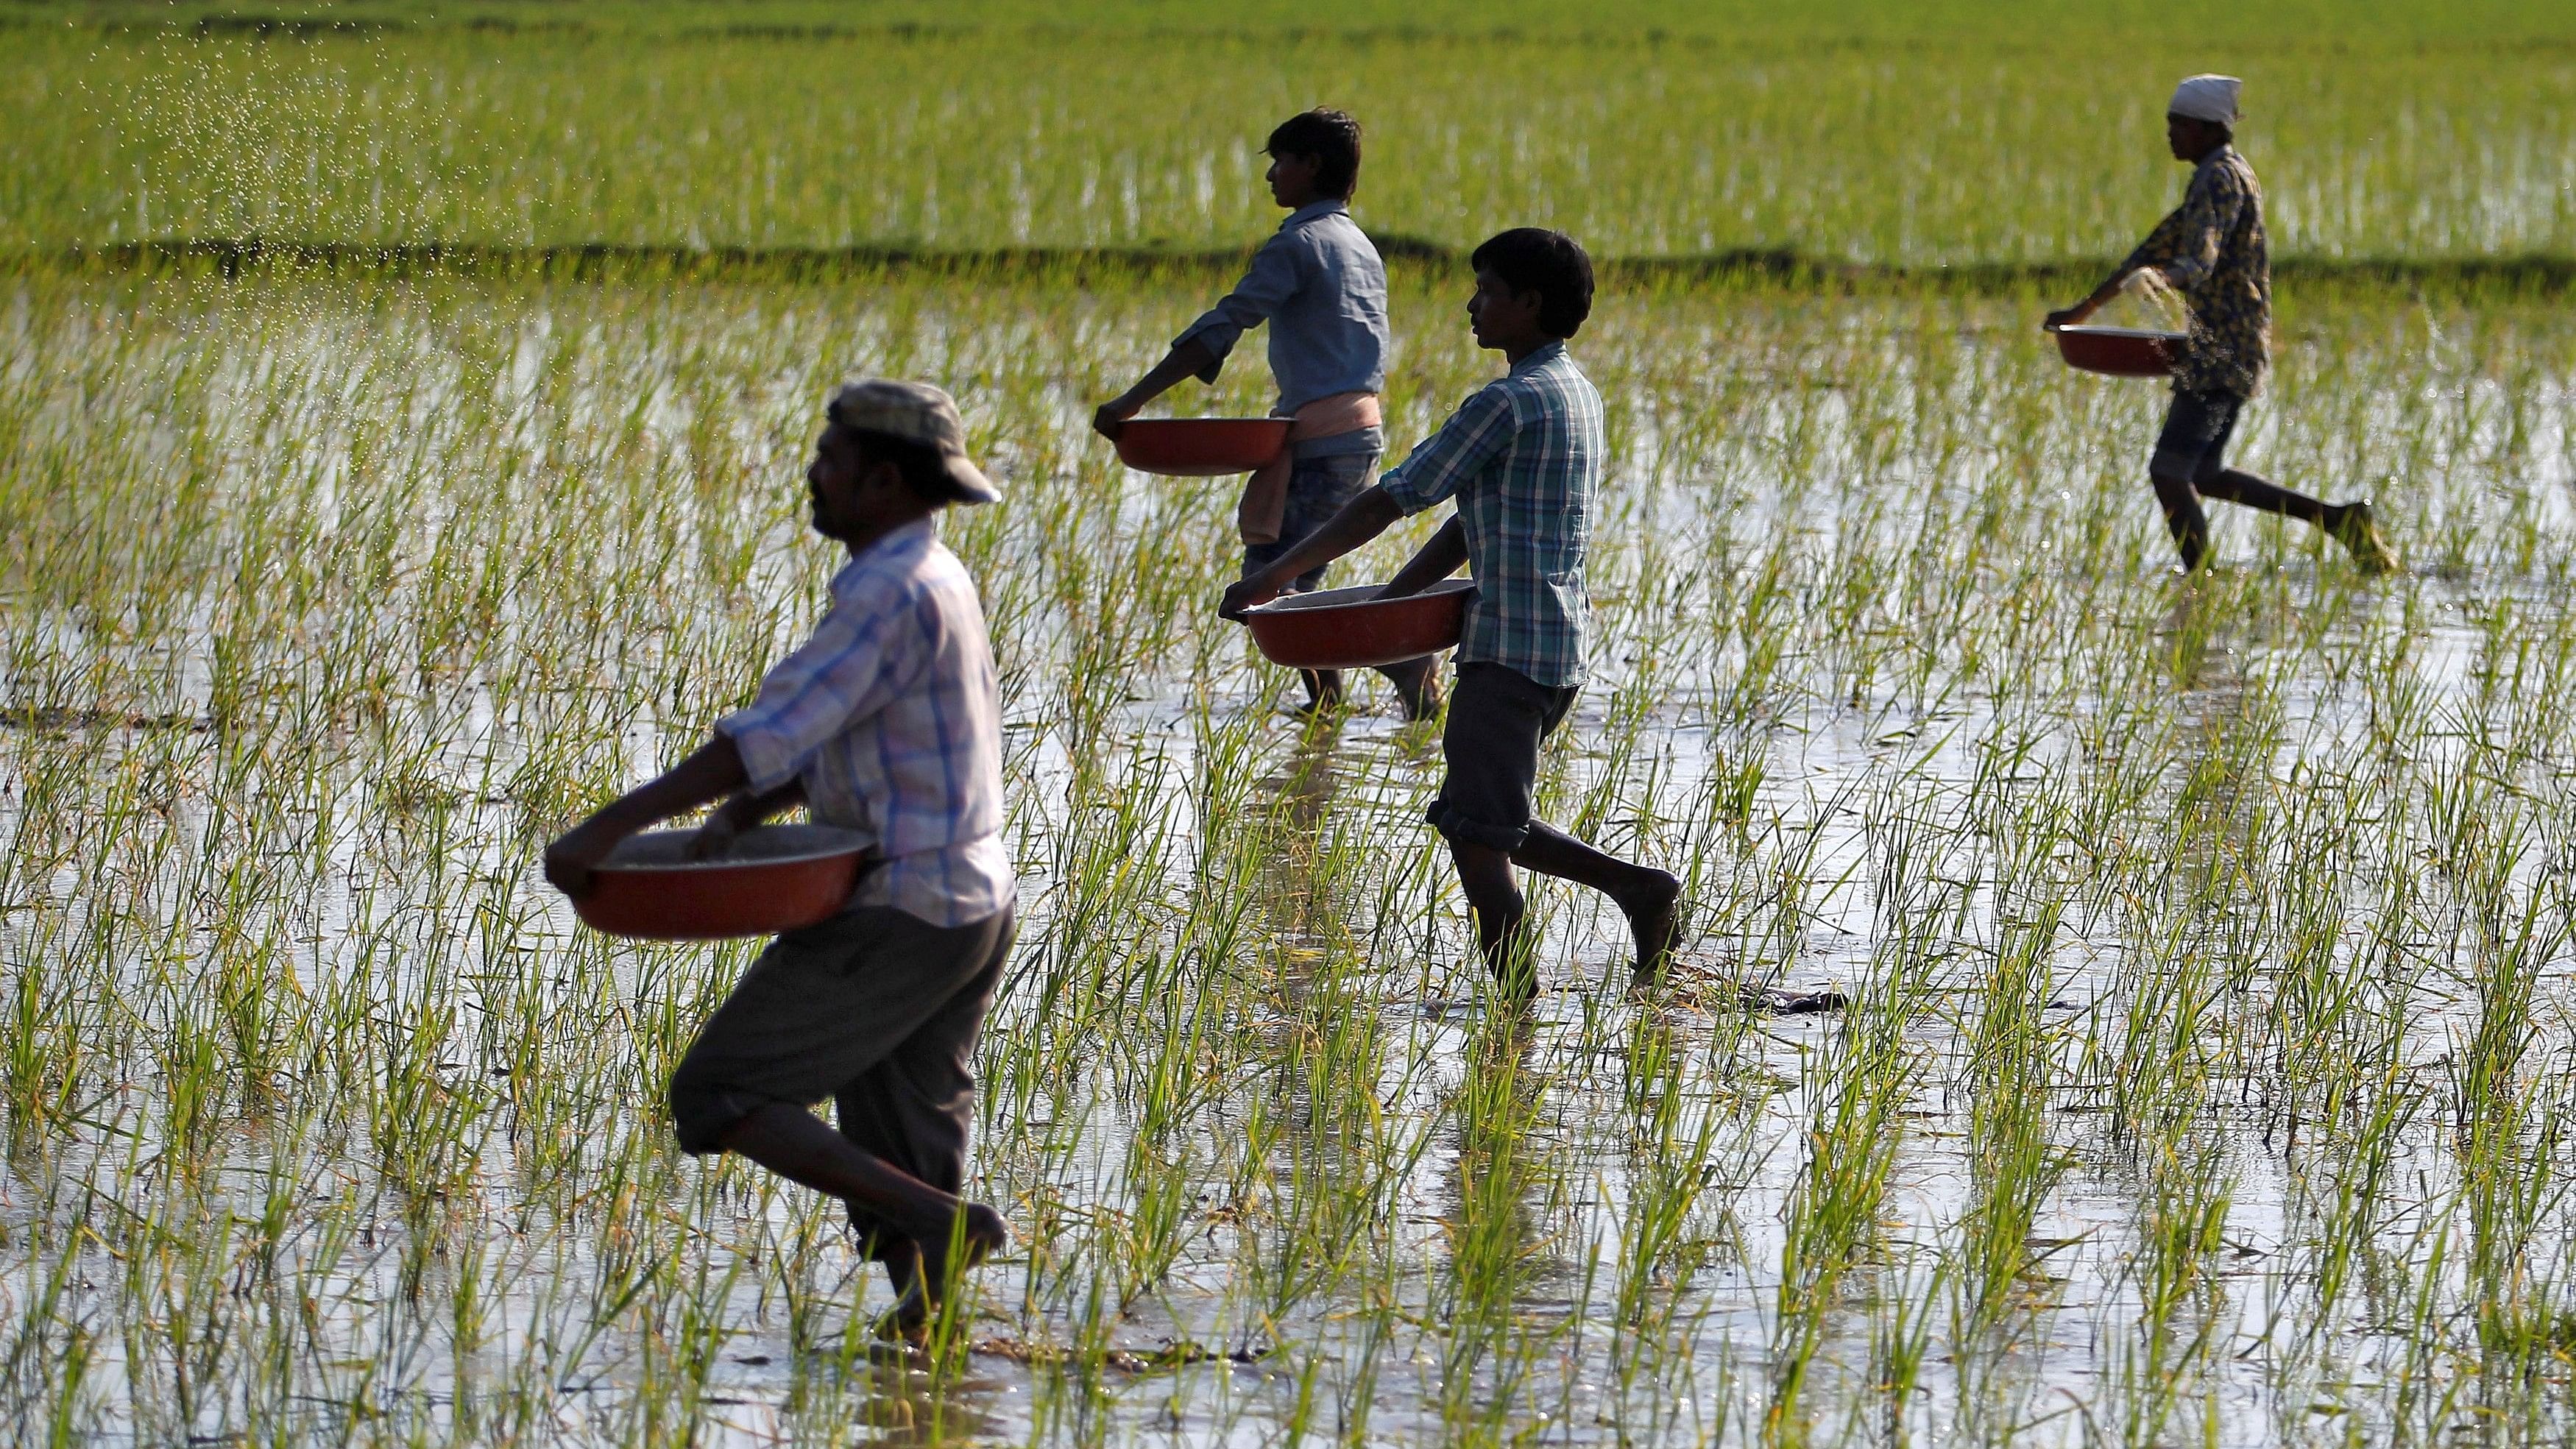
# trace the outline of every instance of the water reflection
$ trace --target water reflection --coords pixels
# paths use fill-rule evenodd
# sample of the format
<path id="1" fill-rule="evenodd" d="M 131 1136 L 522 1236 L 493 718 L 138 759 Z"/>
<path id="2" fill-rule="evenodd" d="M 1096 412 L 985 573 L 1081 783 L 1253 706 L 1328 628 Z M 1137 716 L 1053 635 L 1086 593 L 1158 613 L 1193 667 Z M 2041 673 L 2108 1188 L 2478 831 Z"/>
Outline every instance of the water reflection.
<path id="1" fill-rule="evenodd" d="M 1260 862 L 1260 912 L 1278 951 L 1280 989 L 1294 999 L 1316 976 L 1333 942 L 1348 939 L 1331 897 L 1331 852 L 1326 829 L 1339 788 L 1338 754 L 1344 722 L 1336 715 L 1307 722 L 1278 770 L 1256 782 L 1256 793 L 1268 803 L 1263 828 L 1269 846 Z"/>

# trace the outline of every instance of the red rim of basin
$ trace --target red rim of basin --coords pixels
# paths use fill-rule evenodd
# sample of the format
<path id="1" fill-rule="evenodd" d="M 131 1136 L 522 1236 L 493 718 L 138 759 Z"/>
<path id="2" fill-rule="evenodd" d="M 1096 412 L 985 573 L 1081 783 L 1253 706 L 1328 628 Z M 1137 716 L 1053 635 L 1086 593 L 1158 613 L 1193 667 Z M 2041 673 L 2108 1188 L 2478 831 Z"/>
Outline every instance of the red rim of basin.
<path id="1" fill-rule="evenodd" d="M 2055 338 L 2063 361 L 2078 369 L 2113 376 L 2136 377 L 2169 377 L 2176 351 L 2187 334 L 2155 330 L 2100 326 L 2059 326 L 2048 329 Z"/>
<path id="2" fill-rule="evenodd" d="M 1354 668 L 1389 664 L 1438 652 L 1456 645 L 1477 586 L 1470 579 L 1453 579 L 1437 583 L 1419 593 L 1391 599 L 1381 598 L 1382 584 L 1288 595 L 1245 612 L 1244 619 L 1259 650 L 1274 662 L 1299 669 Z"/>
<path id="3" fill-rule="evenodd" d="M 763 826 L 741 834 L 728 857 L 693 862 L 684 855 L 692 830 L 658 831 L 630 836 L 595 870 L 593 888 L 574 902 L 577 916 L 594 929 L 619 936 L 665 940 L 712 939 L 764 935 L 815 924 L 841 912 L 857 882 L 865 846 L 856 833 L 817 825 Z"/>
<path id="4" fill-rule="evenodd" d="M 1207 477 L 1251 472 L 1276 459 L 1286 446 L 1291 418 L 1194 418 L 1190 419 L 1134 419 L 1121 424 L 1113 444 L 1122 462 L 1132 469 L 1166 476 Z"/>

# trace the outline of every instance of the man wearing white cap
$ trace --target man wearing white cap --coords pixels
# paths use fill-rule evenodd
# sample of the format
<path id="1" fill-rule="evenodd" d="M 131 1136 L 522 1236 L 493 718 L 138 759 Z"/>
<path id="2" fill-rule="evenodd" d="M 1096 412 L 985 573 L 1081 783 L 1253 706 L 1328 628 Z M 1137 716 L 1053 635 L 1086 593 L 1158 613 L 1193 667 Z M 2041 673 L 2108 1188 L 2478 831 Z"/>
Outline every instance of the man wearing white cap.
<path id="1" fill-rule="evenodd" d="M 547 879 L 577 897 L 618 840 L 657 821 L 723 800 L 691 844 L 701 857 L 724 854 L 737 832 L 800 803 L 814 820 L 866 838 L 868 866 L 841 914 L 774 939 L 702 1029 L 668 1087 L 677 1138 L 688 1153 L 736 1152 L 791 1180 L 838 1197 L 898 1295 L 887 1329 L 917 1340 L 963 1269 L 1009 1240 L 994 1209 L 959 1197 L 974 1098 L 973 1051 L 1014 936 L 1015 868 L 1002 838 L 999 703 L 984 619 L 972 579 L 936 534 L 935 515 L 949 505 L 994 502 L 999 491 L 966 455 L 959 413 L 946 393 L 926 384 L 875 379 L 838 388 L 806 477 L 813 528 L 847 552 L 810 638 L 771 669 L 750 705 L 716 722 L 711 740 L 666 773 L 620 797 L 553 842 L 544 856 Z M 837 1132 L 808 1109 L 833 1097 Z"/>
<path id="2" fill-rule="evenodd" d="M 2329 505 L 2224 463 L 2224 451 L 2247 401 L 2258 391 L 2268 368 L 2271 291 L 2260 185 L 2251 167 L 2232 144 L 2242 82 L 2233 77 L 2204 74 L 2180 82 L 2168 107 L 2167 138 L 2173 156 L 2197 165 L 2183 202 L 2083 303 L 2048 316 L 2049 326 L 2079 324 L 2118 294 L 2141 272 L 2153 270 L 2181 293 L 2191 312 L 2191 328 L 2174 363 L 2175 396 L 2150 464 L 2151 479 L 2186 571 L 2197 568 L 2207 553 L 2209 529 L 2198 500 L 2211 497 L 2307 521 L 2341 541 L 2365 569 L 2392 569 L 2397 561 L 2377 532 L 2367 500 Z"/>

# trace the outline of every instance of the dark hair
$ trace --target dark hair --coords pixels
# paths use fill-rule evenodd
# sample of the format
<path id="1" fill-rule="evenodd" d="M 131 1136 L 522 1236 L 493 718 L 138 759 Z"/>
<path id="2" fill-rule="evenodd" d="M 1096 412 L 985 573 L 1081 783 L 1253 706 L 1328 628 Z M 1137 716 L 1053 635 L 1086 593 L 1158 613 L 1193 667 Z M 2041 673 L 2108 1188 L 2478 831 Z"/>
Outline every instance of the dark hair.
<path id="1" fill-rule="evenodd" d="M 1356 183 L 1362 155 L 1362 128 L 1355 118 L 1337 109 L 1318 108 L 1293 116 L 1279 125 L 1269 135 L 1264 150 L 1274 157 L 1291 155 L 1313 157 L 1318 163 L 1316 182 L 1319 191 L 1337 198 L 1348 198 Z"/>
<path id="2" fill-rule="evenodd" d="M 937 447 L 887 432 L 836 424 L 844 428 L 868 463 L 892 462 L 908 487 L 926 501 L 945 503 L 957 502 L 959 495 L 949 479 L 944 457 Z"/>
<path id="3" fill-rule="evenodd" d="M 1570 237 L 1551 230 L 1524 227 L 1505 231 L 1485 241 L 1470 255 L 1473 268 L 1495 272 L 1515 293 L 1535 291 L 1542 297 L 1537 323 L 1549 336 L 1572 338 L 1589 315 L 1594 293 L 1594 277 L 1587 253 Z"/>

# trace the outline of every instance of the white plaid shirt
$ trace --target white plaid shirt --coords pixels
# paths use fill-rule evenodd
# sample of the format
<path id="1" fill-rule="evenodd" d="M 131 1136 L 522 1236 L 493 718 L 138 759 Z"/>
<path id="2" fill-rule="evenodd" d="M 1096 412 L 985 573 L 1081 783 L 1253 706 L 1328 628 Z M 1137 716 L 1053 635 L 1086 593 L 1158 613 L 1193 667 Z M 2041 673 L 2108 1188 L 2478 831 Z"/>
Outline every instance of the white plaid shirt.
<path id="1" fill-rule="evenodd" d="M 1013 902 L 1016 880 L 1002 836 L 998 687 L 978 595 L 961 562 L 939 542 L 932 521 L 924 520 L 889 533 L 843 567 L 831 583 L 832 604 L 807 641 L 768 672 L 754 703 L 716 725 L 739 749 L 754 789 L 763 793 L 800 778 L 813 820 L 867 835 L 885 863 L 864 876 L 850 904 L 893 906 L 938 927 L 960 926 L 987 918 Z"/>

